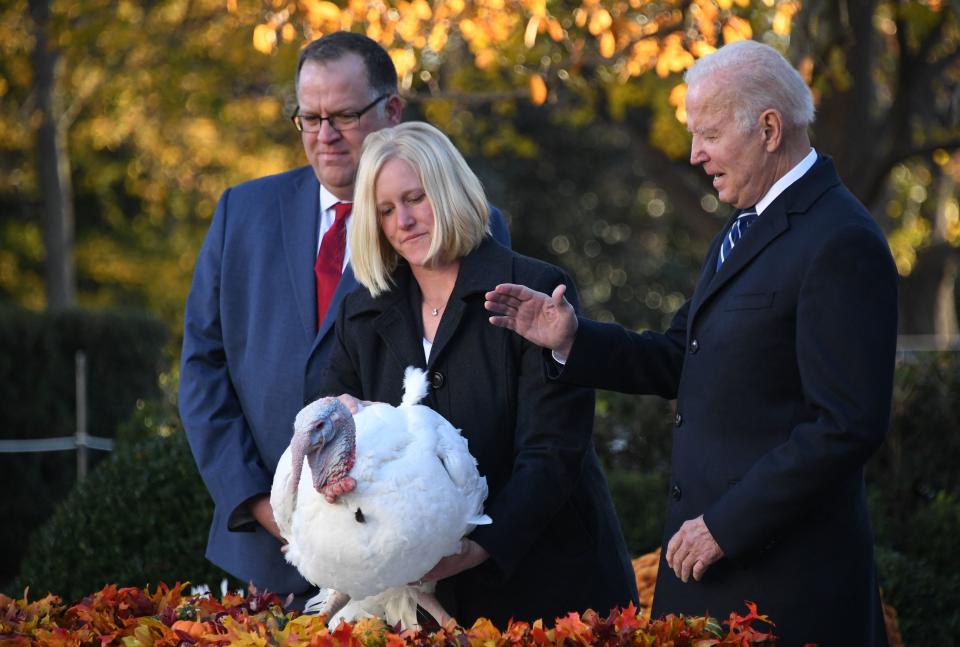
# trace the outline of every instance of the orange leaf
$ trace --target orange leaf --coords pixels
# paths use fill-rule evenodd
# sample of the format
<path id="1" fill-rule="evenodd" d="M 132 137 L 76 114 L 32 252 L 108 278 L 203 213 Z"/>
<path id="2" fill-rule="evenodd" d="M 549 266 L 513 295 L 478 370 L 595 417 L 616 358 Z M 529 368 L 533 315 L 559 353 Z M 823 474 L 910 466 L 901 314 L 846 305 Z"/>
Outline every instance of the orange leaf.
<path id="1" fill-rule="evenodd" d="M 740 40 L 746 40 L 752 38 L 753 33 L 750 22 L 738 16 L 730 16 L 727 21 L 722 30 L 724 41 L 728 43 Z"/>
<path id="2" fill-rule="evenodd" d="M 548 95 L 548 89 L 544 80 L 539 74 L 531 74 L 529 81 L 529 89 L 531 101 L 534 105 L 541 105 L 545 103 Z"/>

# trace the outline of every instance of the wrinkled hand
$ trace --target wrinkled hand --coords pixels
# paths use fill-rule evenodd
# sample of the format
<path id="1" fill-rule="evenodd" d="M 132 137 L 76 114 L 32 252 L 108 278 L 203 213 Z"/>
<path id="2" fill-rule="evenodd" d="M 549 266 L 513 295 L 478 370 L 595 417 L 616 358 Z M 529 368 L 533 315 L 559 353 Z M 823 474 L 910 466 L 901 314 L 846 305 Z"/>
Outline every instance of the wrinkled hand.
<path id="1" fill-rule="evenodd" d="M 694 581 L 700 581 L 707 569 L 723 556 L 723 551 L 712 536 L 703 519 L 703 514 L 696 518 L 684 522 L 668 543 L 666 557 L 666 562 L 680 580 L 686 584 L 692 574 Z"/>
<path id="2" fill-rule="evenodd" d="M 511 284 L 499 284 L 494 290 L 485 294 L 485 308 L 495 314 L 488 318 L 491 324 L 510 329 L 536 345 L 552 350 L 560 357 L 566 359 L 572 347 L 578 324 L 573 306 L 564 298 L 566 287 L 563 283 L 556 287 L 550 296 L 521 285 Z"/>
<path id="3" fill-rule="evenodd" d="M 357 415 L 363 408 L 372 404 L 373 402 L 360 400 L 349 394 L 344 393 L 336 397 L 349 409 L 352 415 Z"/>
<path id="4" fill-rule="evenodd" d="M 421 578 L 420 583 L 441 580 L 447 578 L 479 565 L 489 558 L 489 553 L 481 546 L 468 538 L 462 538 L 460 552 L 444 557 L 429 571 Z"/>

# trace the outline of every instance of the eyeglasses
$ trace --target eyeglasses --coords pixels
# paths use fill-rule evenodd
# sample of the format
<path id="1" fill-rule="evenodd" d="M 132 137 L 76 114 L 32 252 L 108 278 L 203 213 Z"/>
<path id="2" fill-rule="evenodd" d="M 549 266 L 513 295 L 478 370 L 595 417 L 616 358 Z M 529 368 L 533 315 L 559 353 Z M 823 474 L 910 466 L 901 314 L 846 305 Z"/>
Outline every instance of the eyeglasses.
<path id="1" fill-rule="evenodd" d="M 312 114 L 300 115 L 298 105 L 291 119 L 298 131 L 310 133 L 320 132 L 323 121 L 327 121 L 332 128 L 338 131 L 348 130 L 357 127 L 362 116 L 381 101 L 392 95 L 388 94 L 381 95 L 369 104 L 358 111 L 350 111 L 332 114 L 325 117 Z"/>

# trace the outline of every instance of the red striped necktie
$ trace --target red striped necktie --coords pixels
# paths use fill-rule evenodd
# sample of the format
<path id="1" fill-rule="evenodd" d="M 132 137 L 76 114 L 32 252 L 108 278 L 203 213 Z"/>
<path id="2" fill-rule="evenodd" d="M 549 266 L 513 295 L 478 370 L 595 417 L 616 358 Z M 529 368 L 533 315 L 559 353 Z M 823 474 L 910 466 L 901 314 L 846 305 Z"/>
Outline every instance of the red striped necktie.
<path id="1" fill-rule="evenodd" d="M 322 323 L 340 279 L 345 254 L 346 242 L 346 222 L 351 212 L 352 203 L 339 202 L 334 205 L 335 217 L 332 225 L 323 236 L 315 264 L 314 271 L 316 279 L 317 301 L 317 324 L 318 330 Z"/>

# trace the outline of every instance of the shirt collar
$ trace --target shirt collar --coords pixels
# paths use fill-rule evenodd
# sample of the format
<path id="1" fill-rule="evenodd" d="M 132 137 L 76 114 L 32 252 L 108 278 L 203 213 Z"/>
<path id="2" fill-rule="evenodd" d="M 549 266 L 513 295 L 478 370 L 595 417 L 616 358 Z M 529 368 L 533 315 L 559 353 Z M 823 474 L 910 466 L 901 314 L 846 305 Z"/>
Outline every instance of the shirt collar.
<path id="1" fill-rule="evenodd" d="M 326 214 L 336 204 L 344 201 L 332 194 L 326 187 L 321 184 L 320 187 L 320 206 L 321 214 Z"/>
<path id="2" fill-rule="evenodd" d="M 775 183 L 770 188 L 760 201 L 758 201 L 755 208 L 757 213 L 760 214 L 782 193 L 791 185 L 802 177 L 809 169 L 813 167 L 818 157 L 816 150 L 811 148 L 809 153 L 796 165 Z"/>

